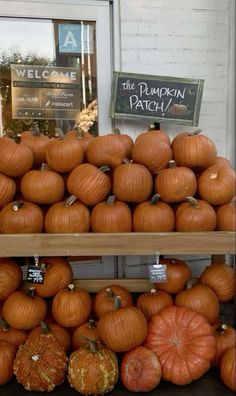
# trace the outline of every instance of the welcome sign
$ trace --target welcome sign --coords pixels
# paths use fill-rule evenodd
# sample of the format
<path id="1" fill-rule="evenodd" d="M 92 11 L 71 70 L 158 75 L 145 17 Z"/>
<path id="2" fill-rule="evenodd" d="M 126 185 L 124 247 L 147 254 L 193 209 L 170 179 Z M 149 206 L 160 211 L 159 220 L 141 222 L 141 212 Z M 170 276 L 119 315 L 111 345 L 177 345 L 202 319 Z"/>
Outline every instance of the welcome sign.
<path id="1" fill-rule="evenodd" d="M 131 73 L 127 73 L 115 72 L 113 80 L 110 114 L 112 118 L 126 118 L 130 119 L 139 118 L 150 118 L 157 121 L 176 122 L 174 123 L 198 126 L 199 115 L 204 81 L 200 80 L 158 76 L 142 75 Z"/>
<path id="2" fill-rule="evenodd" d="M 12 117 L 16 119 L 18 118 L 37 119 L 76 119 L 76 115 L 80 110 L 80 68 L 68 68 L 49 66 L 11 65 L 12 109 Z"/>

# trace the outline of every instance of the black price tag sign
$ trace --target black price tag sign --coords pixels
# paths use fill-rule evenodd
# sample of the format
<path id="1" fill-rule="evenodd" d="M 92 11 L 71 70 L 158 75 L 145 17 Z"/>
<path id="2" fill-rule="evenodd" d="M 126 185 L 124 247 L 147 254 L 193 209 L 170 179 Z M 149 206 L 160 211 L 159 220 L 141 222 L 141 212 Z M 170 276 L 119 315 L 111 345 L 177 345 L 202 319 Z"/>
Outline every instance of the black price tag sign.
<path id="1" fill-rule="evenodd" d="M 44 282 L 44 275 L 45 269 L 43 266 L 35 265 L 31 265 L 28 267 L 27 274 L 27 281 L 32 283 L 43 284 Z"/>
<path id="2" fill-rule="evenodd" d="M 149 277 L 150 283 L 166 283 L 167 281 L 167 268 L 166 264 L 152 264 L 154 265 L 149 265 Z"/>

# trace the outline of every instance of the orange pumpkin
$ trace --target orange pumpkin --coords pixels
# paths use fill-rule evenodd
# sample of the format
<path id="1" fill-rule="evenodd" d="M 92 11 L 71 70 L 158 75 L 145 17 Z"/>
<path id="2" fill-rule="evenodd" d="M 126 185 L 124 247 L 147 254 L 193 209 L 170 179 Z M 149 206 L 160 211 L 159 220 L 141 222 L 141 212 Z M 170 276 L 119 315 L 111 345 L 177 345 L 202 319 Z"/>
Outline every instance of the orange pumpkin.
<path id="1" fill-rule="evenodd" d="M 2 136 L 4 137 L 0 137 L 0 172 L 10 177 L 17 177 L 22 175 L 31 169 L 33 162 L 33 154 L 30 148 L 23 145 L 17 143 L 12 139 L 6 136 Z"/>
<path id="2" fill-rule="evenodd" d="M 107 233 L 132 232 L 132 218 L 131 211 L 128 205 L 124 202 L 115 199 L 115 196 L 109 196 L 107 201 L 103 201 L 99 203 L 94 206 L 91 212 L 91 228 L 93 232 L 109 232 Z"/>
<path id="3" fill-rule="evenodd" d="M 1 173 L 0 174 L 0 208 L 4 207 L 6 204 L 12 201 L 15 195 L 16 191 L 16 185 L 15 181 L 11 178 Z"/>
<path id="4" fill-rule="evenodd" d="M 170 145 L 171 143 L 170 137 L 168 136 L 167 132 L 163 129 L 156 129 L 155 125 L 150 125 L 148 131 L 144 131 L 142 132 L 136 137 L 135 142 L 141 141 L 144 136 L 146 140 L 146 136 L 154 136 L 156 139 L 161 140 L 166 143 Z"/>
<path id="5" fill-rule="evenodd" d="M 213 290 L 209 287 L 205 285 L 199 283 L 188 289 L 181 291 L 176 295 L 175 300 L 175 305 L 178 306 L 187 307 L 193 309 L 200 314 L 206 318 L 210 324 L 215 323 L 219 316 L 220 308 L 218 299 L 216 295 Z"/>
<path id="6" fill-rule="evenodd" d="M 96 342 L 99 341 L 99 337 L 97 327 L 97 323 L 93 319 L 89 319 L 86 323 L 84 323 L 76 328 L 73 333 L 72 340 L 72 346 L 73 350 L 75 350 L 79 349 L 82 345 L 87 344 L 88 339 Z"/>
<path id="7" fill-rule="evenodd" d="M 14 361 L 13 370 L 14 373 L 18 382 L 21 383 L 26 390 L 35 391 L 44 391 L 48 392 L 53 390 L 56 386 L 61 384 L 65 380 L 68 357 L 52 334 L 41 334 L 37 337 L 35 337 L 26 341 L 25 344 L 20 346 L 18 350 Z"/>
<path id="8" fill-rule="evenodd" d="M 46 162 L 45 150 L 48 143 L 50 141 L 48 136 L 43 133 L 42 134 L 37 126 L 33 126 L 32 130 L 22 132 L 21 137 L 20 144 L 26 146 L 31 149 L 31 150 L 33 154 L 33 164 L 35 167 L 39 166 L 43 163 Z"/>
<path id="9" fill-rule="evenodd" d="M 121 308 L 120 296 L 115 296 L 115 310 L 106 313 L 100 317 L 98 324 L 98 331 L 99 337 L 102 343 L 104 343 L 107 347 L 115 352 L 125 352 L 134 348 L 142 344 L 147 336 L 147 322 L 145 317 L 143 313 L 138 308 L 131 305 Z"/>
<path id="10" fill-rule="evenodd" d="M 164 291 L 153 289 L 151 289 L 150 292 L 146 292 L 141 294 L 138 298 L 137 302 L 137 306 L 144 314 L 148 322 L 151 318 L 153 316 L 165 308 L 173 305 L 173 300 L 172 296 Z"/>
<path id="11" fill-rule="evenodd" d="M 160 361 L 162 370 L 162 378 L 175 384 L 180 385 L 186 385 L 197 379 L 202 377 L 211 367 L 211 362 L 215 354 L 215 338 L 210 325 L 202 315 L 191 309 L 186 307 L 179 307 L 173 306 L 164 309 L 156 315 L 153 316 L 148 327 L 148 334 L 144 346 L 150 349 L 156 354 Z"/>
<path id="12" fill-rule="evenodd" d="M 200 282 L 205 285 L 209 286 L 215 293 L 220 302 L 223 303 L 232 300 L 235 294 L 235 274 L 234 269 L 230 266 L 224 263 L 216 263 L 206 267 L 200 276 Z"/>
<path id="13" fill-rule="evenodd" d="M 123 142 L 114 134 L 106 134 L 108 135 L 98 136 L 89 142 L 86 153 L 87 158 L 88 162 L 98 167 L 99 167 L 105 164 L 112 168 L 116 166 L 121 164 L 123 160 L 126 156 L 126 148 Z"/>
<path id="14" fill-rule="evenodd" d="M 13 292 L 19 287 L 22 280 L 22 272 L 20 267 L 17 262 L 13 259 L 9 258 L 0 258 L 0 301 L 4 300 Z"/>
<path id="15" fill-rule="evenodd" d="M 219 367 L 221 358 L 225 351 L 230 348 L 235 346 L 236 344 L 236 331 L 234 328 L 223 323 L 215 328 L 214 332 L 216 339 L 216 352 L 212 365 L 215 366 Z"/>
<path id="16" fill-rule="evenodd" d="M 12 344 L 8 342 L 0 340 L 0 368 L 1 366 L 0 375 L 0 385 L 3 385 L 9 382 L 13 376 L 13 365 L 16 352 L 16 347 Z"/>
<path id="17" fill-rule="evenodd" d="M 52 306 L 52 313 L 55 319 L 58 324 L 64 327 L 76 327 L 87 321 L 90 316 L 92 308 L 92 301 L 91 297 L 88 292 L 80 288 L 75 288 L 74 284 L 69 284 L 67 288 L 61 290 L 53 297 Z"/>
<path id="18" fill-rule="evenodd" d="M 8 324 L 5 320 L 0 317 L 0 341 L 5 341 L 9 343 L 14 345 L 17 348 L 26 341 L 27 335 L 27 334 L 24 330 L 20 330 L 13 328 L 10 326 Z"/>
<path id="19" fill-rule="evenodd" d="M 44 224 L 45 226 L 45 231 L 48 233 L 76 233 L 89 232 L 90 228 L 90 212 L 88 208 L 83 204 L 77 201 L 77 197 L 72 195 L 64 201 L 57 202 L 50 206 L 45 216 Z"/>
<path id="20" fill-rule="evenodd" d="M 78 139 L 82 147 L 84 153 L 84 157 L 86 157 L 86 155 L 87 147 L 89 143 L 94 137 L 92 134 L 87 131 L 82 130 L 81 128 L 76 128 L 78 129 L 72 129 L 66 132 L 65 137 L 66 138 Z"/>
<path id="21" fill-rule="evenodd" d="M 217 223 L 217 227 L 216 227 L 218 231 L 229 231 L 233 232 L 236 231 L 236 195 L 231 201 L 225 204 L 221 205 L 216 208 Z"/>
<path id="22" fill-rule="evenodd" d="M 235 346 L 226 350 L 223 354 L 220 363 L 220 377 L 225 386 L 226 386 L 231 390 L 235 392 L 236 390 L 236 362 L 235 358 L 236 354 L 236 350 Z"/>
<path id="23" fill-rule="evenodd" d="M 95 296 L 93 304 L 93 309 L 95 314 L 97 318 L 99 318 L 106 313 L 115 310 L 115 300 L 116 296 L 120 296 L 121 307 L 125 307 L 133 304 L 133 298 L 131 294 L 127 289 L 122 286 L 114 284 L 112 284 L 99 290 Z"/>
<path id="24" fill-rule="evenodd" d="M 25 200 L 9 202 L 0 212 L 0 233 L 6 234 L 27 233 L 41 233 L 43 229 L 44 216 L 41 208 L 37 205 L 31 202 Z"/>
<path id="25" fill-rule="evenodd" d="M 72 269 L 68 261 L 62 258 L 58 257 L 46 257 L 40 259 L 38 264 L 42 269 L 44 273 L 44 279 L 43 283 L 39 283 L 31 284 L 34 288 L 36 293 L 41 297 L 46 298 L 54 296 L 58 292 L 64 288 L 72 281 L 73 275 Z"/>
<path id="26" fill-rule="evenodd" d="M 38 296 L 34 294 L 34 288 L 30 288 L 27 293 L 27 294 L 22 291 L 15 291 L 5 300 L 2 311 L 3 317 L 11 327 L 21 330 L 30 330 L 37 326 L 44 318 L 47 310 L 47 306 L 45 300 Z"/>
<path id="27" fill-rule="evenodd" d="M 166 267 L 167 281 L 162 283 L 154 283 L 157 288 L 166 292 L 175 294 L 181 291 L 185 288 L 187 281 L 190 280 L 191 276 L 191 271 L 186 261 L 174 258 L 162 258 L 159 260 L 160 264 L 167 266 Z"/>

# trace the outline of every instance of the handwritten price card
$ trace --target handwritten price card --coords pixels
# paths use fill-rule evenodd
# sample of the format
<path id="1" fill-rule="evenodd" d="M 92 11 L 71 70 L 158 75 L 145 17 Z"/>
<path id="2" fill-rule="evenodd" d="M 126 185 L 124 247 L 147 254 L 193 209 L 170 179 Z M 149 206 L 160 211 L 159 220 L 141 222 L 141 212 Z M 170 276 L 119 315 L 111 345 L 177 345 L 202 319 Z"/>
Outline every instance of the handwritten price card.
<path id="1" fill-rule="evenodd" d="M 185 125 L 198 126 L 199 117 L 203 88 L 204 80 L 200 80 L 158 76 L 144 75 L 129 73 L 115 72 L 113 78 L 112 93 L 110 111 L 111 118 L 125 118 L 129 119 L 140 118 L 150 118 L 157 121 L 171 122 Z"/>

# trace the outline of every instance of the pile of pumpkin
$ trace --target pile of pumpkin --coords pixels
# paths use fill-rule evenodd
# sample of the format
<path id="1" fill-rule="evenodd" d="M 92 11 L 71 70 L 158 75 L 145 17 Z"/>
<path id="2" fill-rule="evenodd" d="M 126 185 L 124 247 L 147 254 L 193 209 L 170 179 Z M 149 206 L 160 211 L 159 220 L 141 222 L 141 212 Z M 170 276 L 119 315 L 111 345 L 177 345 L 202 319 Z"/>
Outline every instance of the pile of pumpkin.
<path id="1" fill-rule="evenodd" d="M 72 268 L 67 260 L 61 257 L 41 257 L 38 264 L 44 268 L 44 283 L 32 284 L 22 283 L 22 270 L 13 258 L 0 258 L 0 293 L 1 309 L 0 332 L 0 384 L 5 384 L 15 376 L 17 380 L 25 389 L 33 391 L 51 391 L 67 378 L 69 385 L 83 395 L 98 395 L 111 391 L 115 386 L 119 378 L 126 389 L 133 392 L 147 392 L 157 387 L 161 380 L 168 381 L 178 385 L 185 385 L 200 378 L 212 367 L 216 367 L 223 383 L 231 390 L 236 390 L 235 346 L 236 331 L 233 327 L 221 322 L 220 305 L 232 301 L 235 291 L 235 275 L 232 267 L 221 262 L 206 267 L 195 284 L 190 287 L 191 272 L 187 262 L 174 258 L 164 258 L 159 260 L 167 267 L 167 282 L 150 285 L 151 291 L 139 294 L 136 298 L 125 288 L 117 284 L 112 284 L 92 295 L 74 285 Z"/>
<path id="2" fill-rule="evenodd" d="M 94 137 L 87 132 L 72 130 L 53 138 L 48 137 L 37 129 L 23 132 L 19 143 L 6 136 L 0 137 L 0 233 L 8 234 L 15 233 L 42 233 L 121 232 L 167 232 L 178 231 L 182 232 L 209 231 L 235 231 L 235 172 L 227 158 L 218 156 L 215 144 L 212 140 L 198 130 L 191 133 L 183 132 L 174 137 L 172 142 L 165 130 L 151 130 L 140 133 L 134 142 L 129 135 L 115 133 Z"/>

